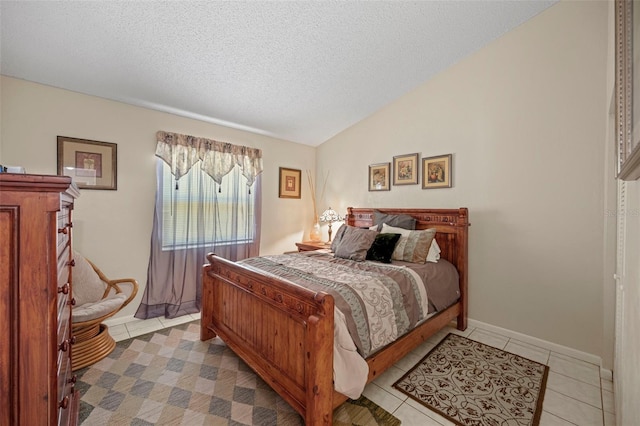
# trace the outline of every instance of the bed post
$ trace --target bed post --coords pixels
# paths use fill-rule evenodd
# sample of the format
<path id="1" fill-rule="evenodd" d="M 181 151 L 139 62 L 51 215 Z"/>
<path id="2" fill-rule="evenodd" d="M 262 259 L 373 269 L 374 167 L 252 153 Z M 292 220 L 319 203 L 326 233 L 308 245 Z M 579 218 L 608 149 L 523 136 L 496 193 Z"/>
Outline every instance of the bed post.
<path id="1" fill-rule="evenodd" d="M 211 286 L 206 286 L 202 285 L 202 302 L 201 313 L 205 316 L 212 311 L 213 307 L 211 306 L 213 297 L 213 291 Z M 200 340 L 205 341 L 210 339 L 216 337 L 216 335 L 210 328 L 201 326 L 200 331 Z M 203 268 L 202 282 L 204 283 L 206 279 L 208 273 L 211 269 L 213 267 L 209 261 Z M 204 318 L 201 318 L 201 324 L 208 324 L 208 319 Z"/>
<path id="2" fill-rule="evenodd" d="M 314 315 L 310 316 L 307 322 L 306 351 L 305 358 L 307 375 L 306 386 L 306 397 L 305 422 L 306 426 L 314 426 L 318 425 L 329 426 L 333 424 L 332 418 L 333 410 L 333 370 L 334 304 L 333 297 L 323 294 L 316 297 L 321 297 L 324 312 L 322 316 Z"/>
<path id="3" fill-rule="evenodd" d="M 467 328 L 468 309 L 468 229 L 470 225 L 469 221 L 468 208 L 459 208 L 457 227 L 457 265 L 460 278 L 460 312 L 457 318 L 457 329 L 464 330 Z"/>

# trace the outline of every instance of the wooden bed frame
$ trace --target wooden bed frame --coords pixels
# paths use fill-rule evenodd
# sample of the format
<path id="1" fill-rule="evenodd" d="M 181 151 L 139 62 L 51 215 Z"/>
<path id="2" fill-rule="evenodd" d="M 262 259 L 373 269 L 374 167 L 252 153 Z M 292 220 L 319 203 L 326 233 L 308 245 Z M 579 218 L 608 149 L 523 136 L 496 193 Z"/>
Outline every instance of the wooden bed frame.
<path id="1" fill-rule="evenodd" d="M 314 292 L 289 281 L 266 275 L 254 269 L 226 260 L 211 253 L 207 257 L 210 263 L 203 267 L 202 311 L 201 320 L 201 340 L 209 340 L 217 335 L 298 412 L 302 415 L 307 425 L 332 425 L 332 410 L 347 400 L 346 396 L 335 391 L 333 385 L 333 353 L 334 303 L 333 297 L 323 292 Z M 467 328 L 467 302 L 468 212 L 467 208 L 453 209 L 389 209 L 379 208 L 381 212 L 389 214 L 409 214 L 417 219 L 416 229 L 437 228 L 436 239 L 441 249 L 441 256 L 455 265 L 460 275 L 460 298 L 458 302 L 435 315 L 396 341 L 367 358 L 369 368 L 368 383 L 420 344 L 455 319 L 459 330 Z M 346 223 L 352 226 L 367 227 L 373 225 L 373 208 L 348 208 Z"/>

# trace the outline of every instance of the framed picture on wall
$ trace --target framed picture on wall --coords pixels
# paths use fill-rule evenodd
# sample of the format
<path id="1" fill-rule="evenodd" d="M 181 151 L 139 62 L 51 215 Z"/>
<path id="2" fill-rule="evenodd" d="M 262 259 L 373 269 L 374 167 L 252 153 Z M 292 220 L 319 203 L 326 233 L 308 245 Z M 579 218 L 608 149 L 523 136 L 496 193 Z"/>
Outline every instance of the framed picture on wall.
<path id="1" fill-rule="evenodd" d="M 419 174 L 418 168 L 419 164 L 418 165 L 419 153 L 395 156 L 393 157 L 393 185 L 418 184 Z"/>
<path id="2" fill-rule="evenodd" d="M 443 188 L 448 188 L 452 187 L 452 154 L 423 158 L 422 161 L 422 171 L 423 175 L 422 180 L 422 189 Z"/>
<path id="3" fill-rule="evenodd" d="M 301 199 L 301 170 L 279 167 L 279 198 L 288 198 Z"/>
<path id="4" fill-rule="evenodd" d="M 113 143 L 74 138 L 62 136 L 57 136 L 57 175 L 70 176 L 80 189 L 87 189 L 117 190 L 117 145 Z"/>
<path id="5" fill-rule="evenodd" d="M 369 166 L 369 184 L 368 191 L 390 191 L 390 163 L 383 163 L 373 164 Z"/>

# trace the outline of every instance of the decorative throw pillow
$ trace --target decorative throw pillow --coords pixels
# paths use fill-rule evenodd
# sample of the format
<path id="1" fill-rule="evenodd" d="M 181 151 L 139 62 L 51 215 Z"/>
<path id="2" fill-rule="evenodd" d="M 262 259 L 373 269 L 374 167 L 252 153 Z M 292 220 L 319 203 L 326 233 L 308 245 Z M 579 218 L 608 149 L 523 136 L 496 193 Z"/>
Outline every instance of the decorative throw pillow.
<path id="1" fill-rule="evenodd" d="M 348 225 L 344 224 L 342 224 L 337 231 L 331 243 L 331 251 L 335 253 L 337 246 L 340 242 L 345 231 Z"/>
<path id="2" fill-rule="evenodd" d="M 384 263 L 391 263 L 391 257 L 397 243 L 401 236 L 401 234 L 381 233 L 376 235 L 375 240 L 367 252 L 366 259 L 369 260 L 378 261 Z"/>
<path id="3" fill-rule="evenodd" d="M 415 230 L 416 224 L 416 219 L 408 215 L 404 214 L 394 215 L 382 213 L 378 210 L 374 210 L 374 217 L 373 221 L 374 225 L 378 225 L 378 231 L 382 231 L 382 224 L 385 223 L 390 226 L 398 227 L 404 229 Z"/>
<path id="4" fill-rule="evenodd" d="M 427 262 L 437 263 L 440 258 L 441 249 L 440 248 L 435 238 L 434 238 L 431 243 L 427 257 Z"/>
<path id="5" fill-rule="evenodd" d="M 106 285 L 99 277 L 93 268 L 83 256 L 74 250 L 74 256 L 75 266 L 73 270 L 73 299 L 74 297 L 78 308 L 86 303 L 95 302 L 101 299 L 105 291 Z"/>
<path id="6" fill-rule="evenodd" d="M 416 263 L 425 263 L 426 261 L 430 246 L 436 234 L 436 229 L 432 228 L 424 230 L 409 230 L 393 227 L 383 223 L 382 233 L 400 233 L 401 237 L 397 244 L 392 255 L 392 259 Z"/>
<path id="7" fill-rule="evenodd" d="M 371 230 L 354 227 L 347 225 L 339 242 L 334 252 L 336 257 L 359 261 L 364 261 L 368 250 L 374 242 L 377 232 Z"/>

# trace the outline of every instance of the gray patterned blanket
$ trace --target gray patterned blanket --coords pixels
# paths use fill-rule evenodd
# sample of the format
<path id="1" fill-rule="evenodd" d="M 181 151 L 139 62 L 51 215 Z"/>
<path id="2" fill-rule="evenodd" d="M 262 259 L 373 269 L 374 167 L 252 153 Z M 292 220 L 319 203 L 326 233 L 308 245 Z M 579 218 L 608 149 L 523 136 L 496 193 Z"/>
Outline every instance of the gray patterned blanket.
<path id="1" fill-rule="evenodd" d="M 365 358 L 396 339 L 412 328 L 427 315 L 428 307 L 426 288 L 422 281 L 416 273 L 407 267 L 371 262 L 359 262 L 336 258 L 326 253 L 307 252 L 303 253 L 265 256 L 247 259 L 239 262 L 267 273 L 292 281 L 312 290 L 326 292 L 334 297 L 335 305 L 345 316 L 348 330 L 360 354 Z"/>

